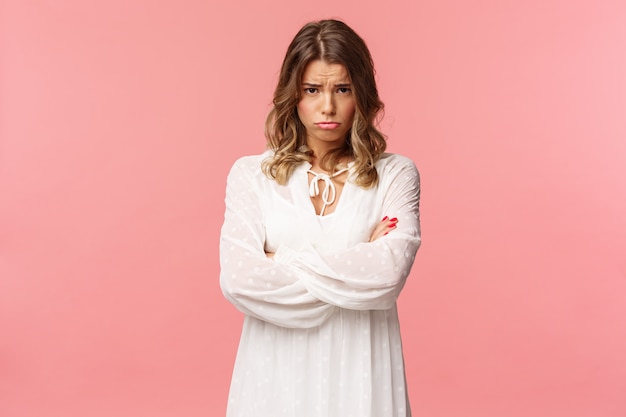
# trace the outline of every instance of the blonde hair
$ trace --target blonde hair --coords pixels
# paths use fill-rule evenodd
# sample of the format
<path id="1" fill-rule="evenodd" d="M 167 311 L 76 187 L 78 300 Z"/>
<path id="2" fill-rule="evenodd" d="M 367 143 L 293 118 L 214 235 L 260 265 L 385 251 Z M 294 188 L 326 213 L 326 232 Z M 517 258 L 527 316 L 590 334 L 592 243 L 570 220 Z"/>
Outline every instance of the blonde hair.
<path id="1" fill-rule="evenodd" d="M 265 127 L 265 134 L 269 148 L 274 151 L 274 155 L 263 162 L 263 171 L 268 176 L 284 186 L 295 168 L 304 161 L 311 162 L 313 153 L 306 145 L 306 130 L 297 114 L 297 106 L 302 94 L 302 75 L 307 65 L 314 60 L 322 60 L 331 64 L 340 64 L 345 67 L 349 75 L 355 102 L 355 112 L 353 122 L 343 147 L 328 152 L 320 161 L 322 168 L 332 172 L 336 171 L 339 162 L 347 158 L 354 159 L 355 183 L 367 189 L 378 184 L 378 174 L 374 166 L 386 148 L 386 141 L 384 136 L 374 125 L 384 106 L 379 98 L 375 80 L 375 73 L 372 57 L 363 39 L 344 23 L 337 20 L 322 20 L 306 24 L 297 34 L 288 47 L 274 94 L 273 107 L 268 116 Z"/>

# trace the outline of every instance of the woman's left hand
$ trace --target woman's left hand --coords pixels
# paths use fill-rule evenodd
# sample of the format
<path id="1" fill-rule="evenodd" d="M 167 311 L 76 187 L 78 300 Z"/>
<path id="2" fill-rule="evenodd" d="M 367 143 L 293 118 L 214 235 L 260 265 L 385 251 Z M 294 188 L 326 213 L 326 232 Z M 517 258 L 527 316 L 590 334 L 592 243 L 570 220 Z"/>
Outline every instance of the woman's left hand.
<path id="1" fill-rule="evenodd" d="M 374 229 L 370 237 L 369 242 L 372 242 L 381 237 L 387 234 L 391 231 L 395 229 L 397 224 L 398 218 L 393 218 L 389 219 L 386 215 L 381 221 Z"/>

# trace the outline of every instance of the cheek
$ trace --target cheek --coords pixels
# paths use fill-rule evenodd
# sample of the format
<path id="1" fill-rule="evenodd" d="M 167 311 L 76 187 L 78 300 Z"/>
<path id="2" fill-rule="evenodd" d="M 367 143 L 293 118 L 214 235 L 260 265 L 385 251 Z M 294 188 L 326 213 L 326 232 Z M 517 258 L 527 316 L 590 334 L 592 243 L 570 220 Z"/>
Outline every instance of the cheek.
<path id="1" fill-rule="evenodd" d="M 303 121 L 309 117 L 310 117 L 311 111 L 311 106 L 308 104 L 303 100 L 298 103 L 297 108 L 297 114 L 301 121 Z"/>
<path id="2" fill-rule="evenodd" d="M 346 107 L 345 112 L 345 118 L 349 120 L 351 123 L 354 118 L 356 107 L 354 102 L 350 102 Z"/>

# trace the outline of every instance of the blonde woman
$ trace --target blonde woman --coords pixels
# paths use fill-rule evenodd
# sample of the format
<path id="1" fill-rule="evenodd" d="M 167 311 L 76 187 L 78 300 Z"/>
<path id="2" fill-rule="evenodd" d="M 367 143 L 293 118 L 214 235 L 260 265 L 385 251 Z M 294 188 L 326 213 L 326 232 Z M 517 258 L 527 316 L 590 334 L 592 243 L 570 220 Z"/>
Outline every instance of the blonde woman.
<path id="1" fill-rule="evenodd" d="M 419 176 L 413 161 L 401 156 L 385 153 L 386 141 L 374 125 L 383 106 L 377 94 L 372 58 L 364 41 L 347 25 L 334 19 L 306 24 L 289 44 L 266 125 L 268 150 L 260 155 L 243 157 L 234 164 L 227 180 L 225 220 L 220 240 L 221 284 L 225 297 L 246 315 L 231 384 L 227 416 L 232 417 L 410 417 L 396 303 L 420 245 L 419 204 Z"/>

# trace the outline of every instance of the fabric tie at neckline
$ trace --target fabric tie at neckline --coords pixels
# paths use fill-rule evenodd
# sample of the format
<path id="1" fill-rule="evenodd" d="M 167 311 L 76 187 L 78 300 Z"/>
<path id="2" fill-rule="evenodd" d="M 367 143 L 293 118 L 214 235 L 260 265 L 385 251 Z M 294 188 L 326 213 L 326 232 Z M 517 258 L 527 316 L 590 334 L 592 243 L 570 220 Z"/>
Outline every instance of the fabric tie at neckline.
<path id="1" fill-rule="evenodd" d="M 323 181 L 325 186 L 321 194 L 323 205 L 319 216 L 323 215 L 326 207 L 334 203 L 336 196 L 336 188 L 332 180 L 332 178 L 345 172 L 349 169 L 348 168 L 344 168 L 330 175 L 323 173 L 318 173 L 309 169 L 308 172 L 314 176 L 311 181 L 309 188 L 309 194 L 311 198 L 320 195 L 319 180 Z"/>

